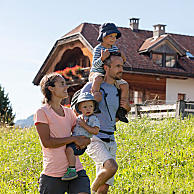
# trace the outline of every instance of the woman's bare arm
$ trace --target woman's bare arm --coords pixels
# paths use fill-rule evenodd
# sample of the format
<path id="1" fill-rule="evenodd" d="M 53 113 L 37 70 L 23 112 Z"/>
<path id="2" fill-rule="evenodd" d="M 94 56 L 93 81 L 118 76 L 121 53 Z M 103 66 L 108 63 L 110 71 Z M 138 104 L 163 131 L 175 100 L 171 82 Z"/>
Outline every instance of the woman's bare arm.
<path id="1" fill-rule="evenodd" d="M 50 134 L 50 129 L 48 124 L 42 123 L 38 123 L 36 126 L 40 139 L 44 147 L 49 148 L 57 148 L 73 142 L 80 147 L 80 148 L 85 147 L 90 143 L 90 139 L 84 136 L 72 136 L 68 137 L 60 138 L 51 137 Z"/>

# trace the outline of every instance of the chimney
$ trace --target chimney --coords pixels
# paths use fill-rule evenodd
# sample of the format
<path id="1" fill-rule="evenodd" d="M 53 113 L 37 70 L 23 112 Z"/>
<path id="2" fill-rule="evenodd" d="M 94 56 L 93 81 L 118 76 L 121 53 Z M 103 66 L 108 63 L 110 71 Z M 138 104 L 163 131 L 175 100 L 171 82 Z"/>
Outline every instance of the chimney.
<path id="1" fill-rule="evenodd" d="M 130 26 L 131 30 L 136 31 L 138 31 L 139 25 L 139 18 L 130 18 Z"/>
<path id="2" fill-rule="evenodd" d="M 164 34 L 165 34 L 165 26 L 167 25 L 160 24 L 156 24 L 158 25 L 153 25 L 154 28 L 153 33 L 153 38 L 155 38 L 155 39 L 159 37 Z"/>

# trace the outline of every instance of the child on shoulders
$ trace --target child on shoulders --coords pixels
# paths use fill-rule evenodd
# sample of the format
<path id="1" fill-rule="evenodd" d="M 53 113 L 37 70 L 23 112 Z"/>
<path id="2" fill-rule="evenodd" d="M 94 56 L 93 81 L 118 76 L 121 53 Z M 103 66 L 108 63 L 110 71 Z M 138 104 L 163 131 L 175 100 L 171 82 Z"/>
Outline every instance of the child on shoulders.
<path id="1" fill-rule="evenodd" d="M 105 73 L 103 65 L 103 61 L 107 58 L 108 58 L 111 52 L 118 52 L 119 50 L 115 44 L 116 40 L 117 39 L 121 37 L 121 33 L 117 28 L 114 23 L 104 23 L 104 24 L 100 26 L 98 41 L 102 42 L 99 44 L 94 48 L 93 55 L 92 67 L 90 71 L 89 79 L 92 83 L 92 88 L 91 92 L 92 92 L 94 96 L 100 93 L 100 86 L 101 84 L 104 80 L 104 75 Z M 125 116 L 127 113 L 126 107 L 122 105 L 122 101 L 127 101 L 128 103 L 129 92 L 129 88 L 128 84 L 125 80 L 121 79 L 122 80 L 117 80 L 116 85 L 117 88 L 121 90 L 120 102 L 120 106 L 117 112 L 116 117 L 121 121 L 128 123 L 128 119 Z M 124 63 L 126 60 L 125 55 L 121 53 L 122 59 L 123 57 Z"/>

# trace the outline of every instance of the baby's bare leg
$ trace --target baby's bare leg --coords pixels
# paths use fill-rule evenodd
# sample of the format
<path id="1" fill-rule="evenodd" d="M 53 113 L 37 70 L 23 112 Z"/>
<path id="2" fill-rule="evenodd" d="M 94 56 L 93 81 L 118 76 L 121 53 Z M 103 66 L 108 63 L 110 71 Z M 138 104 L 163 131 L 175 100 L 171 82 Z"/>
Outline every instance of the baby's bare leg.
<path id="1" fill-rule="evenodd" d="M 75 166 L 76 162 L 76 157 L 75 157 L 73 149 L 71 147 L 67 147 L 66 150 L 66 154 L 69 164 L 69 166 Z"/>

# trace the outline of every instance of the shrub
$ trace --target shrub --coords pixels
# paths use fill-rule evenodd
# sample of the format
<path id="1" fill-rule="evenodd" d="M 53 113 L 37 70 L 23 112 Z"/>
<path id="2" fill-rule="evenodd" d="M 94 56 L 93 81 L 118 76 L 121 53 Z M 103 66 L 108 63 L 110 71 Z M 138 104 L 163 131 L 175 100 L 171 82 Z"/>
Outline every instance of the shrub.
<path id="1" fill-rule="evenodd" d="M 13 120 L 14 122 L 15 115 L 13 114 L 13 110 L 8 97 L 8 94 L 5 94 L 4 88 L 1 87 L 1 84 L 0 86 L 0 126 L 3 125 L 12 125 L 14 124 Z"/>

